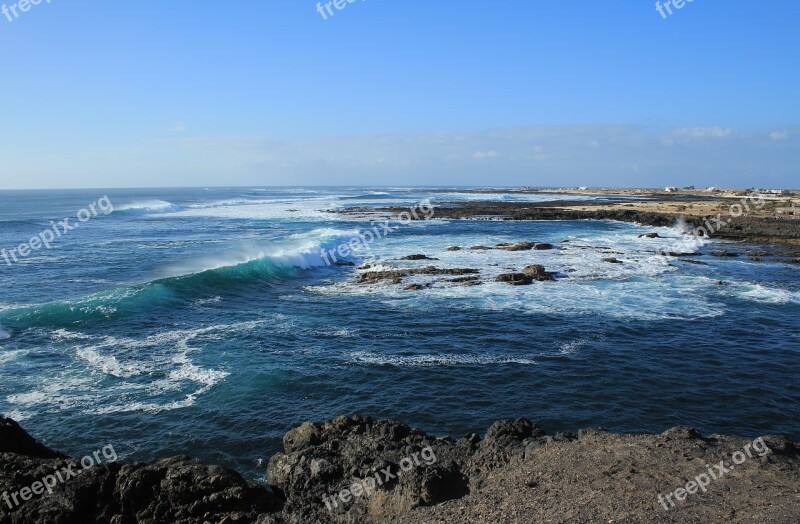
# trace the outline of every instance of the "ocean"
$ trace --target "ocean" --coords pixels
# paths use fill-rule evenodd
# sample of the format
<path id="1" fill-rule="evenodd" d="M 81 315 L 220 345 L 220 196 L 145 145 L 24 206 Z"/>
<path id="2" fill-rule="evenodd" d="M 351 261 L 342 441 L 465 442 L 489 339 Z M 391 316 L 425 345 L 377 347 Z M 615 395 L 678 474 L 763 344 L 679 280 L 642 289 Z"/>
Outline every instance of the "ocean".
<path id="1" fill-rule="evenodd" d="M 280 449 L 283 434 L 306 420 L 322 421 L 345 413 L 397 419 L 435 434 L 458 436 L 484 431 L 497 418 L 526 416 L 552 432 L 599 426 L 620 432 L 659 432 L 676 425 L 692 426 L 703 432 L 752 436 L 785 432 L 797 440 L 800 415 L 800 265 L 703 256 L 701 265 L 655 254 L 659 250 L 680 250 L 686 240 L 681 226 L 654 228 L 608 221 L 551 221 L 430 220 L 396 223 L 393 230 L 344 258 L 356 266 L 328 266 L 320 252 L 334 250 L 382 222 L 370 214 L 344 215 L 334 210 L 470 201 L 545 201 L 575 198 L 567 195 L 472 191 L 464 188 L 222 188 L 0 192 L 0 247 L 9 259 L 0 258 L 0 412 L 15 419 L 50 447 L 77 456 L 111 443 L 123 459 L 143 461 L 183 453 L 234 468 L 253 480 L 263 479 L 269 457 Z M 423 276 L 412 278 L 433 286 L 415 291 L 388 282 L 366 285 L 355 281 L 362 263 L 377 269 L 399 267 L 475 268 L 484 282 L 474 287 Z M 495 275 L 537 263 L 558 274 L 557 281 L 516 287 L 494 281 Z M 557 249 L 538 251 L 471 250 L 466 247 L 522 241 L 552 243 Z M 30 241 L 47 230 L 56 233 L 49 249 Z M 708 239 L 699 251 L 743 248 Z M 436 261 L 397 261 L 411 254 L 426 254 Z M 57 224 L 67 216 L 76 227 L 65 232 Z M 102 198 L 113 204 L 113 212 L 103 213 Z M 31 251 L 22 257 L 17 246 L 27 243 Z M 638 237 L 653 231 L 662 238 Z"/>

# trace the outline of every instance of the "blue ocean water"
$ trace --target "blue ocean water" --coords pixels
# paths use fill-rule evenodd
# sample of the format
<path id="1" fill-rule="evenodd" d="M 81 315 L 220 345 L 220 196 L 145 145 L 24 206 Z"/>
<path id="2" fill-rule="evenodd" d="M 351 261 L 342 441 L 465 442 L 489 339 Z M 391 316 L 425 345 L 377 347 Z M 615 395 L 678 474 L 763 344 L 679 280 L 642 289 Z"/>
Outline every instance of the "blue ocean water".
<path id="1" fill-rule="evenodd" d="M 432 288 L 411 292 L 393 284 L 356 284 L 358 268 L 326 265 L 320 254 L 373 227 L 373 216 L 348 217 L 328 211 L 349 207 L 413 206 L 427 197 L 436 204 L 469 200 L 545 200 L 570 198 L 564 195 L 480 194 L 457 188 L 415 189 L 393 188 L 202 188 L 192 189 L 0 192 L 0 249 L 13 249 L 68 216 L 79 227 L 10 264 L 0 257 L 0 408 L 49 445 L 77 456 L 110 442 L 127 459 L 146 460 L 181 453 L 230 466 L 257 480 L 286 431 L 304 421 L 355 413 L 398 419 L 436 434 L 460 435 L 483 431 L 497 418 L 527 416 L 552 431 L 599 426 L 622 432 L 657 432 L 682 423 L 707 431 L 751 436 L 782 432 L 800 437 L 800 288 L 797 265 L 703 256 L 704 266 L 654 255 L 652 251 L 682 246 L 681 228 L 650 228 L 604 221 L 523 222 L 430 220 L 403 224 L 348 259 L 378 268 L 431 266 L 479 268 L 485 284 L 471 287 L 418 276 L 408 281 L 433 282 Z M 492 282 L 495 274 L 537 263 L 559 273 L 560 280 L 519 287 Z M 551 242 L 561 248 L 548 251 L 446 251 L 450 247 L 517 241 Z M 77 213 L 106 195 L 115 209 L 78 223 Z M 396 259 L 420 252 L 440 260 L 402 263 Z M 657 230 L 663 239 L 638 238 L 638 234 Z M 701 251 L 719 249 L 720 242 L 711 240 Z M 603 262 L 612 255 L 624 264 Z"/>

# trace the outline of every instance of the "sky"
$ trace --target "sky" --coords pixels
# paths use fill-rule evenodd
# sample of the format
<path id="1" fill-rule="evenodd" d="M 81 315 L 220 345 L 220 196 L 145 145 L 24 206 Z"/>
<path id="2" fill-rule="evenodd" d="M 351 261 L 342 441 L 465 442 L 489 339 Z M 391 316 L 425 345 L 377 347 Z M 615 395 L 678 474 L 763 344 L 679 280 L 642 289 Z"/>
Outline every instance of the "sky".
<path id="1" fill-rule="evenodd" d="M 717 185 L 728 187 L 800 187 L 800 1 L 696 0 L 661 16 L 652 1 L 584 0 L 506 0 L 502 2 L 436 0 L 357 0 L 331 12 L 311 0 L 251 0 L 204 2 L 186 0 L 119 2 L 44 0 L 22 12 L 16 0 L 0 0 L 0 103 L 0 189 L 299 185 L 620 186 Z"/>

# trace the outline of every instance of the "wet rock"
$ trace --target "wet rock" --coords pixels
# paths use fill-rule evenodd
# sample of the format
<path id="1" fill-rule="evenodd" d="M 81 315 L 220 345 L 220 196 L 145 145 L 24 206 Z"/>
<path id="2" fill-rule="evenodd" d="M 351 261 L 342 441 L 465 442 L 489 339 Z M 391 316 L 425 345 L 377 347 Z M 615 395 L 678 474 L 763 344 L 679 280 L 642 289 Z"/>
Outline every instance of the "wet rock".
<path id="1" fill-rule="evenodd" d="M 550 250 L 555 249 L 553 245 L 549 243 L 536 243 L 533 249 L 536 250 Z"/>
<path id="2" fill-rule="evenodd" d="M 457 251 L 461 251 L 462 248 L 459 246 L 452 246 L 447 248 L 447 251 L 453 252 Z"/>
<path id="3" fill-rule="evenodd" d="M 702 253 L 694 252 L 681 252 L 659 251 L 654 251 L 655 254 L 663 256 L 676 257 L 687 257 L 702 256 Z"/>
<path id="4" fill-rule="evenodd" d="M 373 271 L 369 271 L 362 273 L 358 276 L 357 282 L 361 284 L 373 284 L 389 280 L 394 284 L 401 284 L 403 278 L 416 275 L 426 275 L 435 276 L 439 275 L 456 276 L 463 275 L 478 274 L 480 270 L 469 268 L 439 268 L 432 266 L 420 268 L 414 268 L 390 270 Z"/>
<path id="5" fill-rule="evenodd" d="M 715 251 L 708 253 L 712 256 L 717 257 L 736 257 L 740 256 L 737 253 L 733 253 L 726 250 L 723 250 L 719 251 Z"/>
<path id="6" fill-rule="evenodd" d="M 412 254 L 414 255 L 410 255 L 400 258 L 399 260 L 404 261 L 408 261 L 429 260 L 439 260 L 434 258 L 433 258 L 426 256 L 428 255 L 420 254 Z"/>
<path id="7" fill-rule="evenodd" d="M 602 261 L 607 263 L 616 264 L 622 264 L 623 262 L 614 257 L 611 257 L 607 258 L 603 258 Z"/>
<path id="8" fill-rule="evenodd" d="M 464 277 L 459 277 L 447 280 L 447 282 L 454 283 L 458 283 L 462 284 L 466 286 L 472 286 L 481 284 L 479 276 L 462 276 Z"/>
<path id="9" fill-rule="evenodd" d="M 638 238 L 661 238 L 659 234 L 656 232 L 652 232 L 650 233 L 640 234 L 639 233 Z"/>
<path id="10" fill-rule="evenodd" d="M 476 245 L 478 246 L 473 246 L 468 249 L 473 250 L 480 251 L 487 250 L 492 250 L 493 248 L 481 245 Z"/>
<path id="11" fill-rule="evenodd" d="M 405 290 L 410 290 L 417 291 L 427 289 L 431 287 L 430 283 L 423 284 L 415 283 L 411 283 L 413 284 L 409 284 L 404 287 Z"/>
<path id="12" fill-rule="evenodd" d="M 524 273 L 507 273 L 496 276 L 495 282 L 502 282 L 507 283 L 511 285 L 530 285 L 533 281 L 533 277 Z"/>
<path id="13" fill-rule="evenodd" d="M 517 242 L 515 243 L 510 243 L 498 244 L 495 249 L 514 252 L 519 251 L 527 251 L 535 249 L 535 244 L 531 242 Z"/>
<path id="14" fill-rule="evenodd" d="M 523 268 L 522 272 L 527 275 L 538 281 L 551 281 L 555 280 L 555 274 L 551 272 L 547 272 L 544 266 L 540 265 L 530 265 Z"/>
<path id="15" fill-rule="evenodd" d="M 681 262 L 689 264 L 698 265 L 708 266 L 709 264 L 705 262 L 694 260 L 681 260 Z"/>
<path id="16" fill-rule="evenodd" d="M 344 267 L 354 267 L 355 265 L 356 264 L 350 261 L 338 261 L 334 263 L 334 265 Z"/>

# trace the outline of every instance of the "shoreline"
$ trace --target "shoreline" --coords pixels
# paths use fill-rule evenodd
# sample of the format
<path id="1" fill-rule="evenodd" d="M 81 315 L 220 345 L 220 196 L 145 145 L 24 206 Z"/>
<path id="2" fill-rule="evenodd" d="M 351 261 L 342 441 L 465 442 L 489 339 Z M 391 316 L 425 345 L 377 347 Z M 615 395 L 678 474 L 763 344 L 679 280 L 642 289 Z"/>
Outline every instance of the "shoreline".
<path id="1" fill-rule="evenodd" d="M 38 443 L 13 420 L 0 418 L 0 492 L 16 491 L 59 468 L 74 467 L 78 473 L 46 493 L 32 497 L 10 513 L 3 505 L 0 522 L 227 522 L 273 524 L 316 522 L 357 523 L 512 522 L 551 521 L 566 522 L 684 522 L 713 521 L 791 523 L 800 512 L 800 445 L 782 436 L 762 436 L 753 440 L 719 435 L 703 436 L 690 428 L 674 428 L 659 434 L 614 434 L 598 428 L 550 435 L 527 419 L 496 421 L 482 438 L 475 433 L 462 438 L 435 437 L 395 421 L 343 415 L 325 423 L 305 423 L 284 435 L 284 450 L 269 461 L 267 486 L 247 482 L 234 470 L 200 463 L 185 456 L 166 458 L 150 464 L 112 462 L 81 471 L 77 462 Z M 692 478 L 705 485 L 692 491 Z M 723 464 L 715 472 L 708 464 Z"/>
<path id="2" fill-rule="evenodd" d="M 654 227 L 671 227 L 681 220 L 691 229 L 708 225 L 716 226 L 708 237 L 760 245 L 772 244 L 797 249 L 786 256 L 800 256 L 800 206 L 795 214 L 787 214 L 787 202 L 792 203 L 792 199 L 764 200 L 763 206 L 759 207 L 745 200 L 748 196 L 688 198 L 684 195 L 671 195 L 666 198 L 656 195 L 649 195 L 646 201 L 632 201 L 620 198 L 603 201 L 581 200 L 538 202 L 442 202 L 435 205 L 435 217 L 447 219 L 467 219 L 537 221 L 560 220 L 610 220 L 633 223 Z M 334 211 L 334 213 L 353 216 L 383 214 L 395 216 L 408 209 L 397 206 L 379 208 L 357 207 Z M 741 206 L 741 217 L 731 213 L 731 206 Z"/>

